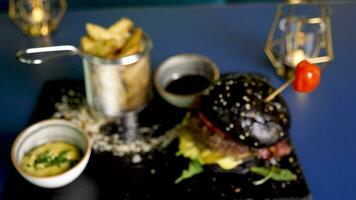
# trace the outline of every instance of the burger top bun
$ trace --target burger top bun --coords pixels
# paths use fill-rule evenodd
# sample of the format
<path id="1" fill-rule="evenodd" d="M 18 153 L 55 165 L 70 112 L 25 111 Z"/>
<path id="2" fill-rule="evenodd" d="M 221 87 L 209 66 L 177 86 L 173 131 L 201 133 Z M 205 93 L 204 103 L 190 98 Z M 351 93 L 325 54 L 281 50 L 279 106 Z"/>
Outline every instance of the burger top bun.
<path id="1" fill-rule="evenodd" d="M 274 100 L 266 103 L 264 99 L 275 90 L 265 79 L 257 75 L 251 74 L 228 74 L 222 78 L 212 86 L 207 95 L 202 96 L 201 100 L 200 111 L 209 121 L 221 131 L 227 134 L 233 138 L 248 146 L 256 148 L 268 147 L 282 140 L 287 136 L 290 123 L 290 118 L 287 106 L 281 96 L 277 96 Z"/>

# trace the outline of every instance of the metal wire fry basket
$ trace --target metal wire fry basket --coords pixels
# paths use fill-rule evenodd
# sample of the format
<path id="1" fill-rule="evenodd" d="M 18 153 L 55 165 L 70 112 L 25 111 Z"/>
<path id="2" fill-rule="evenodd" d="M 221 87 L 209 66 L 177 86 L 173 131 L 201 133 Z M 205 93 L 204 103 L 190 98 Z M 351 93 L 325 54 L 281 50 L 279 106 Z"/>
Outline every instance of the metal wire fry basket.
<path id="1" fill-rule="evenodd" d="M 41 64 L 51 59 L 65 55 L 77 55 L 81 56 L 83 64 L 84 74 L 87 102 L 91 111 L 97 116 L 102 116 L 106 118 L 119 118 L 124 114 L 130 112 L 137 112 L 144 108 L 152 96 L 150 54 L 152 47 L 152 43 L 149 37 L 143 33 L 142 42 L 143 50 L 135 54 L 114 59 L 108 59 L 92 56 L 87 54 L 74 46 L 68 45 L 33 48 L 18 51 L 16 55 L 19 61 L 28 64 Z"/>
<path id="2" fill-rule="evenodd" d="M 144 50 L 139 53 L 114 60 L 104 59 L 87 55 L 82 57 L 84 72 L 86 91 L 87 101 L 90 107 L 96 114 L 103 115 L 110 118 L 114 118 L 122 116 L 125 112 L 136 112 L 142 109 L 147 103 L 151 97 L 151 83 L 150 79 L 151 75 L 150 59 L 151 41 L 146 35 L 143 38 Z"/>

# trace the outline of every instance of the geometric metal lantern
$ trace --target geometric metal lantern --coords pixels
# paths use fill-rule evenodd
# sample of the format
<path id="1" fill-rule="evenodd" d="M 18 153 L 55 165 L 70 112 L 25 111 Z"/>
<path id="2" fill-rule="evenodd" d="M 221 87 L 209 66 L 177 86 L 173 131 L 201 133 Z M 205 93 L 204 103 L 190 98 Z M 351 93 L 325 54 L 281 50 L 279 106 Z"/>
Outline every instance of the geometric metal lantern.
<path id="1" fill-rule="evenodd" d="M 30 36 L 47 36 L 53 31 L 57 28 L 65 13 L 67 8 L 67 0 L 9 0 L 9 16 L 18 27 L 26 34 Z"/>
<path id="2" fill-rule="evenodd" d="M 291 0 L 287 2 L 277 5 L 277 9 L 273 21 L 265 46 L 265 53 L 273 66 L 278 76 L 288 79 L 292 78 L 294 75 L 294 70 L 296 66 L 300 61 L 305 59 L 312 63 L 324 68 L 333 60 L 332 31 L 331 26 L 331 8 L 325 4 L 300 0 Z"/>

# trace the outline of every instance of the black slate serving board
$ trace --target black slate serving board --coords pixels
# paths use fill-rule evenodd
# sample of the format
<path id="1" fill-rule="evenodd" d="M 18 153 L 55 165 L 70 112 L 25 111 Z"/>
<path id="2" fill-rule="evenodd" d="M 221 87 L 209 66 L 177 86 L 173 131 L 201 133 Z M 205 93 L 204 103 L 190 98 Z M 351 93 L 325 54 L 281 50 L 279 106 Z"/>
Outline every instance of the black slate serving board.
<path id="1" fill-rule="evenodd" d="M 174 181 L 188 165 L 188 160 L 174 155 L 177 150 L 177 141 L 175 141 L 163 151 L 156 151 L 142 156 L 143 161 L 135 165 L 131 161 L 131 156 L 125 157 L 115 157 L 108 153 L 93 153 L 87 167 L 82 175 L 69 185 L 56 189 L 42 189 L 25 181 L 13 168 L 8 176 L 3 197 L 4 200 L 29 199 L 63 200 L 82 199 L 89 200 L 104 199 L 135 200 L 152 199 L 156 200 L 177 199 L 200 199 L 205 200 L 234 199 L 312 199 L 304 178 L 298 162 L 289 163 L 287 159 L 282 160 L 282 166 L 298 173 L 299 180 L 288 183 L 269 181 L 259 186 L 255 186 L 250 182 L 262 178 L 257 176 L 249 174 L 242 175 L 233 171 L 229 172 L 221 172 L 213 167 L 205 167 L 204 172 L 192 178 L 175 185 Z M 60 80 L 46 83 L 40 96 L 30 124 L 43 119 L 50 118 L 55 111 L 54 104 L 59 101 L 63 94 L 67 94 L 70 89 L 78 93 L 84 102 L 84 88 L 83 81 L 76 81 Z M 154 97 L 146 108 L 138 115 L 139 124 L 148 125 L 155 123 L 161 124 L 157 134 L 161 134 L 180 122 L 186 111 L 171 106 L 165 102 L 155 92 Z M 293 152 L 289 157 L 297 158 Z"/>

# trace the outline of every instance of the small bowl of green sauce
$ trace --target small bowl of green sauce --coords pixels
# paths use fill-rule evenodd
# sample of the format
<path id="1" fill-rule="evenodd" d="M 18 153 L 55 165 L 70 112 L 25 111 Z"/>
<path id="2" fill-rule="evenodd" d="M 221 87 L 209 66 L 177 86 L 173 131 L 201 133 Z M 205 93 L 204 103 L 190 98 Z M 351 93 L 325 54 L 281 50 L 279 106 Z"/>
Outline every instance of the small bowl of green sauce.
<path id="1" fill-rule="evenodd" d="M 21 175 L 24 178 L 35 185 L 46 188 L 57 188 L 68 184 L 77 178 L 83 171 L 88 163 L 91 152 L 91 142 L 89 136 L 73 124 L 65 120 L 49 119 L 34 124 L 22 131 L 14 141 L 11 151 L 11 156 L 12 162 L 16 169 Z"/>

